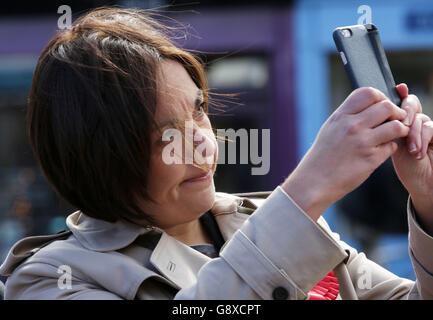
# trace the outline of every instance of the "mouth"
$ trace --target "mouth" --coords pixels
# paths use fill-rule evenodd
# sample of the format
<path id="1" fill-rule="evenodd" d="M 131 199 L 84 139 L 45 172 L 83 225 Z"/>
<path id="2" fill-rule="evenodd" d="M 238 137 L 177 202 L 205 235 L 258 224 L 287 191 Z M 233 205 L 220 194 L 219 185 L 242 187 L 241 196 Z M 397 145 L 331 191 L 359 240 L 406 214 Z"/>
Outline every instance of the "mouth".
<path id="1" fill-rule="evenodd" d="M 202 174 L 186 180 L 182 183 L 190 183 L 201 182 L 209 180 L 212 176 L 213 170 L 209 170 L 209 171 L 202 173 Z"/>
<path id="2" fill-rule="evenodd" d="M 182 184 L 184 183 L 188 185 L 189 184 L 193 183 L 204 182 L 209 180 L 212 179 L 214 173 L 216 169 L 216 166 L 217 162 L 215 157 L 211 168 L 207 171 L 202 171 L 202 173 L 193 177 L 190 178 L 183 181 Z"/>

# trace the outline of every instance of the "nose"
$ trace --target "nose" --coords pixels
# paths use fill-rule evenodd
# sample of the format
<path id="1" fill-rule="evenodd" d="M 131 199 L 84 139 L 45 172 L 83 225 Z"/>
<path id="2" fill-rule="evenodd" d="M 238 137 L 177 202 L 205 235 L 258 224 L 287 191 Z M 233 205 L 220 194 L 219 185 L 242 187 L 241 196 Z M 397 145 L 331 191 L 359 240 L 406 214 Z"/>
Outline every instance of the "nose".
<path id="1" fill-rule="evenodd" d="M 206 158 L 213 157 L 216 151 L 216 145 L 215 140 L 209 137 L 214 135 L 213 134 L 212 130 L 208 130 L 207 134 L 203 132 L 205 130 L 201 129 L 199 129 L 195 131 L 194 136 L 194 149 L 201 157 Z"/>
<path id="2" fill-rule="evenodd" d="M 211 168 L 214 163 L 215 154 L 217 154 L 217 145 L 215 140 L 214 135 L 211 129 L 202 128 L 194 125 L 194 129 L 190 131 L 190 135 L 187 134 L 185 144 L 186 142 L 185 151 L 185 157 L 186 163 L 191 164 L 195 164 L 201 167 L 204 165 Z"/>

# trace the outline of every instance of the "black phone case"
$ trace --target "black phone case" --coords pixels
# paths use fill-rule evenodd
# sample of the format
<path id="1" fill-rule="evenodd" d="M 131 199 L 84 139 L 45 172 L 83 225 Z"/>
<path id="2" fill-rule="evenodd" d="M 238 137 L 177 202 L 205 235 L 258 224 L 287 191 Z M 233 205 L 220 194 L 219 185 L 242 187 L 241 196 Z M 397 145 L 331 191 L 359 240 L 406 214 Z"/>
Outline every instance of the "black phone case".
<path id="1" fill-rule="evenodd" d="M 354 89 L 361 87 L 373 87 L 381 91 L 397 106 L 401 106 L 401 100 L 395 86 L 395 82 L 384 51 L 380 38 L 378 30 L 373 24 L 367 24 L 365 25 L 359 25 L 340 27 L 335 29 L 333 33 L 334 41 L 343 61 L 344 67 Z M 344 33 L 350 32 L 350 36 L 343 36 Z"/>

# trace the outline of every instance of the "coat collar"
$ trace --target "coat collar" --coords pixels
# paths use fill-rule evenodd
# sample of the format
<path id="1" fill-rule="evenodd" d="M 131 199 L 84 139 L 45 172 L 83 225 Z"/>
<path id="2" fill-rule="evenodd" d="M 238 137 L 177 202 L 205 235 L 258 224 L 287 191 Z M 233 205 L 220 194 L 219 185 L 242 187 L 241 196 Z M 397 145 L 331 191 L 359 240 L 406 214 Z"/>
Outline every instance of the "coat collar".
<path id="1" fill-rule="evenodd" d="M 119 220 L 115 223 L 111 223 L 89 217 L 78 211 L 67 217 L 66 223 L 78 241 L 86 248 L 94 251 L 105 252 L 119 250 L 128 246 L 136 240 L 140 242 L 144 239 L 147 243 L 156 233 L 160 232 L 161 236 L 154 247 L 149 262 L 175 287 L 180 289 L 195 283 L 199 269 L 207 262 L 212 259 L 170 236 L 158 228 L 148 228 L 137 225 L 124 220 Z M 243 203 L 243 198 L 225 193 L 217 192 L 211 211 L 214 215 L 224 239 L 227 240 L 240 226 L 249 215 L 239 213 L 238 209 Z"/>
<path id="2" fill-rule="evenodd" d="M 67 217 L 66 224 L 80 243 L 87 249 L 94 251 L 104 252 L 122 249 L 130 244 L 140 235 L 144 234 L 148 229 L 139 225 L 134 224 L 122 219 L 114 223 L 107 222 L 102 220 L 93 218 L 86 215 L 79 211 L 76 211 Z"/>
<path id="3" fill-rule="evenodd" d="M 66 224 L 80 243 L 86 248 L 90 250 L 102 252 L 113 251 L 124 248 L 133 243 L 138 236 L 144 235 L 148 232 L 158 228 L 148 228 L 120 219 L 116 222 L 112 223 L 90 217 L 77 210 L 66 218 Z M 237 208 L 242 204 L 243 199 L 240 197 L 221 192 L 217 192 L 211 211 L 215 216 L 220 227 L 224 238 L 232 231 L 229 225 L 228 228 L 231 230 L 224 230 L 224 226 L 219 224 L 220 216 L 237 212 Z"/>

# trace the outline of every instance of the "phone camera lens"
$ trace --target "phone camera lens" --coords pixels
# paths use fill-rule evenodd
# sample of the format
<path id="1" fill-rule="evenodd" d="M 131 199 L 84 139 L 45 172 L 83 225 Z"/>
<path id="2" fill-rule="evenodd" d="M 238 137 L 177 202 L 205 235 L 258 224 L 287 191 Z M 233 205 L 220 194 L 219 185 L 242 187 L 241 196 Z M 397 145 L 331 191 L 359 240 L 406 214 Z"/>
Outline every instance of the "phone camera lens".
<path id="1" fill-rule="evenodd" d="M 351 31 L 347 29 L 343 29 L 342 31 L 341 29 L 341 35 L 342 33 L 343 37 L 346 37 L 347 38 L 351 36 Z"/>

